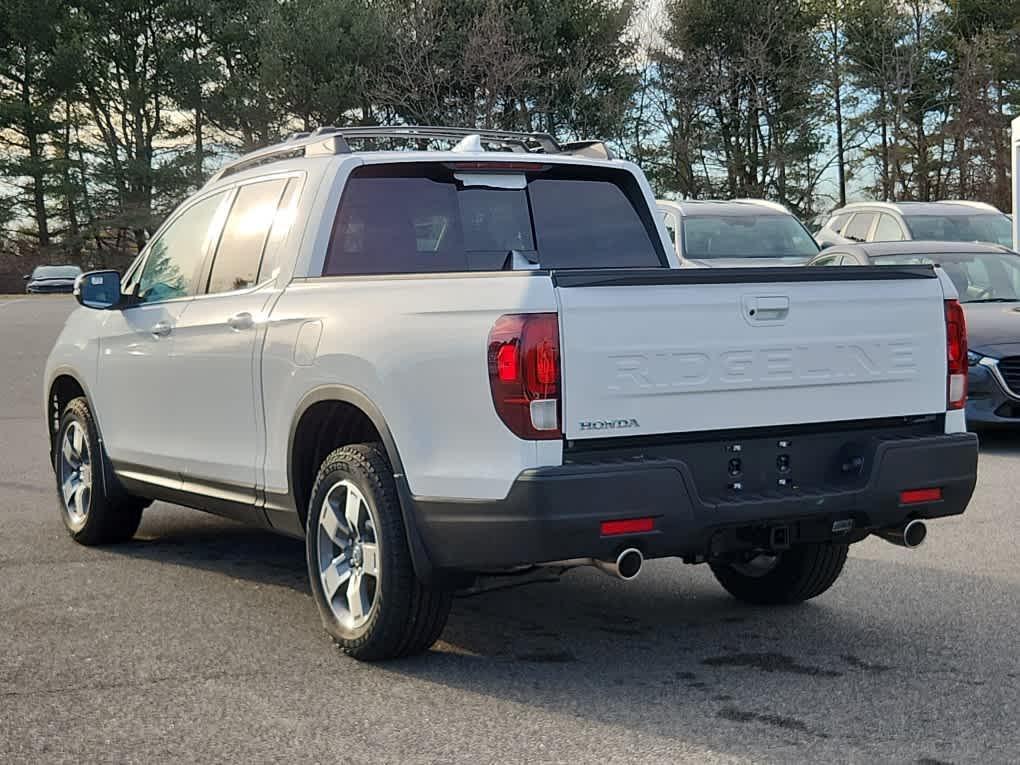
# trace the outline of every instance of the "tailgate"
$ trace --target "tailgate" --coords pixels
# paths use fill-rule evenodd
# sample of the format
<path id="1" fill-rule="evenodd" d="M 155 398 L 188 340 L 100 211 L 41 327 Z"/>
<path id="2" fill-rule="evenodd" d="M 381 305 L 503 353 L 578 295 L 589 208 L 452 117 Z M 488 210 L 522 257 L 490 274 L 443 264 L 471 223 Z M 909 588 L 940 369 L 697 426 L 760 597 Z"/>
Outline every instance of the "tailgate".
<path id="1" fill-rule="evenodd" d="M 946 407 L 946 337 L 942 287 L 932 267 L 844 267 L 554 272 L 561 324 L 564 435 L 569 439 L 629 436 L 878 418 L 944 412 Z"/>

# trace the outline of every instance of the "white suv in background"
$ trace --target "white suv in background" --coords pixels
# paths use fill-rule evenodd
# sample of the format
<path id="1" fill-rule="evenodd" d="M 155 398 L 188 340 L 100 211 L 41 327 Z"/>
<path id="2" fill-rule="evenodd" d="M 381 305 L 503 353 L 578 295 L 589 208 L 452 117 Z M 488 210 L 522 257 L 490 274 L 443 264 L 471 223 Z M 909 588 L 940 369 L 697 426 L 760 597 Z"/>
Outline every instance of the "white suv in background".
<path id="1" fill-rule="evenodd" d="M 877 202 L 855 203 L 834 211 L 815 237 L 822 248 L 837 244 L 913 240 L 987 242 L 1012 248 L 1012 231 L 1010 218 L 993 206 L 982 202 L 960 201 L 940 201 L 936 202 L 907 202 L 893 203 Z"/>
<path id="2" fill-rule="evenodd" d="M 674 247 L 684 266 L 704 267 L 771 266 L 804 265 L 819 252 L 818 246 L 802 223 L 784 205 L 766 200 L 742 199 L 726 201 L 704 200 L 660 200 L 655 201 Z"/>

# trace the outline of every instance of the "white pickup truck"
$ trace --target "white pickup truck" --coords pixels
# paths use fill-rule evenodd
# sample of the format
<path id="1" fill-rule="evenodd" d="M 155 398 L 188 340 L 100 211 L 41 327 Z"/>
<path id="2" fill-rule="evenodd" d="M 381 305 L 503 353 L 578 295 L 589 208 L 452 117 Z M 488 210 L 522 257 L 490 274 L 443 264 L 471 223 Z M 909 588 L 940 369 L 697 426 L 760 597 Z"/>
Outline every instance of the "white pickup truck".
<path id="1" fill-rule="evenodd" d="M 967 365 L 965 325 L 950 282 L 933 267 L 679 269 L 643 173 L 593 142 L 561 145 L 546 135 L 429 128 L 330 128 L 299 136 L 231 163 L 170 216 L 123 278 L 115 271 L 85 273 L 75 285 L 78 302 L 50 356 L 45 375 L 45 408 L 62 517 L 73 538 L 86 545 L 130 539 L 146 506 L 157 499 L 216 513 L 305 539 L 311 588 L 326 629 L 349 654 L 367 661 L 422 651 L 439 638 L 455 592 L 485 574 L 558 570 L 588 564 L 631 580 L 648 557 L 707 563 L 733 596 L 755 603 L 795 603 L 823 593 L 841 573 L 849 545 L 874 533 L 909 548 L 924 539 L 924 519 L 963 513 L 975 486 L 977 444 L 964 425 Z M 447 139 L 458 143 L 449 151 L 378 151 L 395 140 L 418 146 Z"/>

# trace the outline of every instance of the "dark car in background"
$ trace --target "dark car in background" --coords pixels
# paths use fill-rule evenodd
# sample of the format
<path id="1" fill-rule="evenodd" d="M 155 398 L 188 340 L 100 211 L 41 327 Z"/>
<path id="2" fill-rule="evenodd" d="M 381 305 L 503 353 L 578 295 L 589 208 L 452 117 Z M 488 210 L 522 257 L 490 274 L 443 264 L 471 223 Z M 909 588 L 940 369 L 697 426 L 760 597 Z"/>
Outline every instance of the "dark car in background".
<path id="1" fill-rule="evenodd" d="M 30 294 L 57 293 L 72 293 L 75 281 L 82 271 L 78 266 L 70 265 L 48 265 L 36 267 L 30 275 L 25 276 L 26 283 L 26 292 Z"/>
<path id="2" fill-rule="evenodd" d="M 981 242 L 1011 246 L 1012 242 L 1011 219 L 992 205 L 970 201 L 941 201 L 937 202 L 906 202 L 896 203 L 874 202 L 850 204 L 834 211 L 823 227 L 816 233 L 815 238 L 823 248 L 838 244 L 911 240 Z"/>
<path id="3" fill-rule="evenodd" d="M 969 426 L 1020 425 L 1020 255 L 1003 246 L 968 242 L 910 241 L 835 245 L 825 250 L 808 264 L 812 266 L 839 266 L 936 264 L 943 269 L 955 285 L 965 312 L 968 332 L 969 390 L 966 412 Z"/>

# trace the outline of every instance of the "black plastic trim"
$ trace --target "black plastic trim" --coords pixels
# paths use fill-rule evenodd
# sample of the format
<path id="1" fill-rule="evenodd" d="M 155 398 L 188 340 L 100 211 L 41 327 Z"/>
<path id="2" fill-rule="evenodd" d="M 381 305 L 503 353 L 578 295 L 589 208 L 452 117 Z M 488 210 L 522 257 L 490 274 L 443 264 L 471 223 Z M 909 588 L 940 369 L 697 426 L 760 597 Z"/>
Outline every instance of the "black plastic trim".
<path id="1" fill-rule="evenodd" d="M 238 521 L 263 528 L 270 528 L 258 505 L 254 487 L 243 487 L 213 481 L 184 478 L 180 473 L 121 462 L 113 462 L 112 466 L 117 479 L 126 490 L 132 494 L 146 499 L 164 501 Z"/>
<path id="2" fill-rule="evenodd" d="M 808 423 L 783 426 L 765 426 L 632 436 L 610 436 L 602 438 L 572 439 L 565 440 L 564 447 L 565 460 L 572 454 L 579 454 L 603 450 L 631 449 L 636 450 L 685 443 L 699 443 L 709 441 L 733 441 L 758 438 L 766 436 L 777 438 L 871 430 L 911 426 L 926 429 L 925 435 L 944 433 L 945 413 L 857 420 Z"/>
<path id="3" fill-rule="evenodd" d="M 968 433 L 893 439 L 876 444 L 872 469 L 864 482 L 853 487 L 750 495 L 736 500 L 710 502 L 699 496 L 691 469 L 682 459 L 637 458 L 612 462 L 533 469 L 519 475 L 505 500 L 484 501 L 420 498 L 414 501 L 419 528 L 432 560 L 440 570 L 498 570 L 574 558 L 612 559 L 625 545 L 639 547 L 647 558 L 682 556 L 696 559 L 726 551 L 718 546 L 750 530 L 787 526 L 795 541 L 861 541 L 870 531 L 897 526 L 910 518 L 935 518 L 963 513 L 972 495 L 977 476 L 977 438 Z M 650 516 L 657 520 L 654 532 L 618 537 L 600 537 L 601 520 Z M 899 505 L 900 490 L 937 486 L 944 492 L 942 501 L 907 507 Z M 852 520 L 852 533 L 841 535 L 832 532 L 834 522 Z"/>
<path id="4" fill-rule="evenodd" d="M 552 270 L 551 275 L 554 286 L 563 288 L 582 287 L 640 286 L 699 284 L 767 283 L 868 281 L 879 281 L 913 279 L 933 279 L 938 278 L 932 265 L 913 266 L 862 266 L 849 269 L 799 266 L 718 268 L 634 269 Z"/>
<path id="5" fill-rule="evenodd" d="M 364 412 L 379 433 L 394 473 L 394 478 L 400 502 L 412 560 L 417 577 L 424 582 L 430 581 L 434 571 L 429 555 L 420 535 L 412 496 L 394 438 L 379 408 L 362 392 L 349 386 L 332 384 L 318 387 L 307 393 L 298 405 L 291 425 L 288 441 L 288 474 L 289 492 L 284 505 L 282 495 L 267 494 L 267 501 L 272 497 L 273 503 L 267 514 L 275 528 L 279 524 L 281 533 L 294 534 L 294 523 L 282 517 L 290 508 L 298 518 L 297 502 L 294 493 L 295 480 L 293 459 L 295 435 L 302 416 L 312 405 L 325 401 L 338 401 L 350 404 Z"/>

